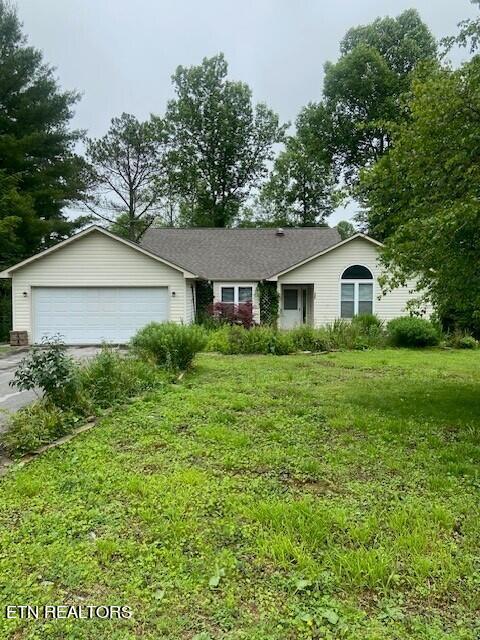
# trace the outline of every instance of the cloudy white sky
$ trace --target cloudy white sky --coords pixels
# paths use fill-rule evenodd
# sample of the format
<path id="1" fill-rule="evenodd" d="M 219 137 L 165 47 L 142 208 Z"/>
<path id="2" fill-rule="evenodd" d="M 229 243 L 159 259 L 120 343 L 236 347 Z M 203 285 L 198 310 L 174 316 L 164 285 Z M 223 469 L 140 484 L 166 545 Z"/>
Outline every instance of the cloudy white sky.
<path id="1" fill-rule="evenodd" d="M 320 99 L 325 61 L 337 59 L 339 41 L 351 26 L 367 23 L 379 16 L 394 15 L 414 6 L 437 38 L 455 33 L 458 21 L 476 15 L 479 11 L 466 0 L 253 0 L 15 0 L 31 44 L 43 50 L 46 60 L 56 67 L 59 80 L 64 88 L 80 90 L 83 97 L 76 110 L 74 125 L 88 130 L 90 136 L 100 136 L 105 132 L 112 117 L 125 111 L 145 119 L 151 112 L 162 113 L 172 93 L 170 77 L 177 65 L 198 64 L 203 57 L 223 51 L 229 63 L 231 77 L 248 82 L 257 101 L 265 101 L 286 121 L 293 121 L 303 104 Z M 332 224 L 346 215 L 338 210 L 331 219 Z M 346 213 L 350 216 L 355 207 L 351 204 Z M 459 53 L 454 57 L 457 63 L 463 54 Z"/>

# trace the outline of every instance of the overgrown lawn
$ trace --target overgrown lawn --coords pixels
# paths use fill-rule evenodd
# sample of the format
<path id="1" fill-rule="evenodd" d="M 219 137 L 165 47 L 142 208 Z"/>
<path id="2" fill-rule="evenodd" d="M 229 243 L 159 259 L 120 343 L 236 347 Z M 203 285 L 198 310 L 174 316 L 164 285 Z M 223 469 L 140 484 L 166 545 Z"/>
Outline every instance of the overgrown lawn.
<path id="1" fill-rule="evenodd" d="M 102 420 L 93 431 L 11 473 L 0 482 L 0 589 L 2 604 L 128 604 L 134 612 L 131 621 L 0 621 L 1 638 L 191 639 L 274 640 L 308 638 L 472 640 L 479 635 L 480 452 L 480 356 L 479 352 L 381 350 L 313 356 L 202 356 L 182 383 L 157 392 Z"/>

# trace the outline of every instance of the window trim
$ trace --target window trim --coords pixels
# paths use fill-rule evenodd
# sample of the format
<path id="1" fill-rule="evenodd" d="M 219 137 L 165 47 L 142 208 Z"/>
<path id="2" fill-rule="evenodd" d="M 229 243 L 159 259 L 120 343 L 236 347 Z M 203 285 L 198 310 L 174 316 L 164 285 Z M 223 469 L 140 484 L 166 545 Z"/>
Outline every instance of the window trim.
<path id="1" fill-rule="evenodd" d="M 350 320 L 353 318 L 342 318 L 342 284 L 354 284 L 354 316 L 352 317 L 358 316 L 359 304 L 359 284 L 372 284 L 372 314 L 376 314 L 376 280 L 373 269 L 368 265 L 357 262 L 345 266 L 341 271 L 339 276 L 338 297 L 338 318 L 346 320 Z M 343 279 L 342 277 L 344 272 L 352 266 L 362 266 L 369 270 L 372 275 L 372 279 Z"/>

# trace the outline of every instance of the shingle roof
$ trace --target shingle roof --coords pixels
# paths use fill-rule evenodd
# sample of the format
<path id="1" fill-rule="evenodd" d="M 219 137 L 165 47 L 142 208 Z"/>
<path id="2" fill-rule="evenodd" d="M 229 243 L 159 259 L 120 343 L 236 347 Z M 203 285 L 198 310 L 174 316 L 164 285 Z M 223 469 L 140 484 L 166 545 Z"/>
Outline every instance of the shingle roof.
<path id="1" fill-rule="evenodd" d="M 325 227 L 312 227 L 310 228 L 284 228 L 284 235 L 278 235 L 275 228 L 254 229 L 195 228 L 191 229 L 161 228 L 152 228 L 147 231 L 140 242 L 140 246 L 173 263 L 203 278 L 210 280 L 262 280 L 288 268 L 338 243 L 341 239 L 336 229 Z"/>

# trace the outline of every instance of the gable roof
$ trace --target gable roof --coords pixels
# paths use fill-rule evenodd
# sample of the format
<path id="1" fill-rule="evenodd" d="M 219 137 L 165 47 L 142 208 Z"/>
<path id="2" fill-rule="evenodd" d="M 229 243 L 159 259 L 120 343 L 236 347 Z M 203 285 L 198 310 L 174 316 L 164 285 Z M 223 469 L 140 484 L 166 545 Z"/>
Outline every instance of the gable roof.
<path id="1" fill-rule="evenodd" d="M 356 239 L 362 239 L 379 247 L 385 246 L 380 242 L 362 233 L 358 232 L 352 236 L 340 241 L 333 245 L 312 255 L 289 267 L 271 276 L 268 280 L 277 280 L 281 276 L 288 272 L 297 268 L 327 253 Z"/>
<path id="2" fill-rule="evenodd" d="M 168 228 L 151 228 L 145 234 L 139 244 L 120 237 L 99 226 L 93 225 L 69 238 L 1 272 L 0 278 L 9 278 L 13 272 L 93 232 L 99 232 L 183 273 L 184 277 L 191 278 L 201 277 L 208 280 L 243 281 L 275 280 L 281 275 L 357 238 L 362 238 L 378 246 L 384 245 L 360 232 L 343 241 L 335 228 L 321 227 L 285 228 L 280 236 L 275 228 L 194 228 L 190 229 Z"/>
<path id="3" fill-rule="evenodd" d="M 223 280 L 256 281 L 266 279 L 281 271 L 294 266 L 303 260 L 339 243 L 340 237 L 336 229 L 325 227 L 306 227 L 304 228 L 285 228 L 282 235 L 278 235 L 276 228 L 236 228 L 232 229 L 214 228 L 197 228 L 189 229 L 167 228 L 150 228 L 145 234 L 140 242 L 140 246 L 168 260 L 177 262 L 200 277 L 209 280 Z"/>
<path id="4" fill-rule="evenodd" d="M 185 277 L 196 277 L 196 274 L 190 272 L 183 267 L 156 254 L 143 247 L 138 244 L 123 238 L 112 233 L 100 226 L 93 225 L 76 234 L 30 257 L 0 272 L 0 278 L 10 278 L 12 272 L 64 247 L 73 242 L 94 232 L 99 232 L 138 251 L 183 273 Z"/>

